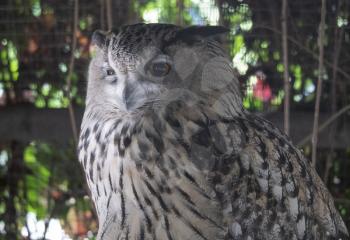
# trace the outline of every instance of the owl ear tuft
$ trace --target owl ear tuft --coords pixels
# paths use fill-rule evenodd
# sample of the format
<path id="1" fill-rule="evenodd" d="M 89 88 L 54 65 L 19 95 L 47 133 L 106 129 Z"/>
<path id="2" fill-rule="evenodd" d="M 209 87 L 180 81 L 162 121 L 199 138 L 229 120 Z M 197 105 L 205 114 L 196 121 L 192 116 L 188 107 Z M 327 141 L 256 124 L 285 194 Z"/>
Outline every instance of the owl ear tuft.
<path id="1" fill-rule="evenodd" d="M 175 37 L 177 41 L 178 40 L 181 40 L 185 42 L 190 43 L 202 38 L 209 38 L 217 36 L 217 35 L 229 32 L 229 29 L 225 27 L 219 26 L 189 26 L 191 27 L 184 28 L 178 31 Z"/>
<path id="2" fill-rule="evenodd" d="M 100 30 L 95 30 L 91 38 L 91 43 L 92 45 L 96 45 L 97 47 L 102 48 L 106 45 L 107 37 L 107 32 Z"/>

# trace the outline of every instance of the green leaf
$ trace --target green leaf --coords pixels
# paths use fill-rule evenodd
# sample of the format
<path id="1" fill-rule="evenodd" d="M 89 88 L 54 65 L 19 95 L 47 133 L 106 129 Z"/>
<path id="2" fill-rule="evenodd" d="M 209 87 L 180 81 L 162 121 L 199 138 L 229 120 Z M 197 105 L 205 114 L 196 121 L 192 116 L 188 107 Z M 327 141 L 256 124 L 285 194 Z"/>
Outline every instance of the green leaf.
<path id="1" fill-rule="evenodd" d="M 241 49 L 241 48 L 245 46 L 244 39 L 243 35 L 238 35 L 234 37 L 234 42 L 233 46 L 232 55 L 235 56 Z"/>
<path id="2" fill-rule="evenodd" d="M 36 162 L 36 148 L 34 146 L 30 145 L 29 146 L 25 148 L 24 153 L 24 159 L 27 164 L 32 164 Z"/>

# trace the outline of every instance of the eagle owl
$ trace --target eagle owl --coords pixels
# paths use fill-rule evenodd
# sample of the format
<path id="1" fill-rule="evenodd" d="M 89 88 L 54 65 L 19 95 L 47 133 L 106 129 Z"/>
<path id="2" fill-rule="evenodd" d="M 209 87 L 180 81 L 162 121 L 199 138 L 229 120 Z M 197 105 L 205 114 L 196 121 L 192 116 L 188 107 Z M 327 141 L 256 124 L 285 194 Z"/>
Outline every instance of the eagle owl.
<path id="1" fill-rule="evenodd" d="M 193 26 L 184 28 L 168 24 L 137 24 L 122 27 L 117 30 L 108 32 L 96 31 L 91 38 L 96 50 L 89 67 L 86 108 L 82 124 L 79 147 L 79 159 L 85 171 L 87 180 L 99 219 L 99 229 L 97 239 L 156 239 L 160 240 L 225 239 L 348 239 L 348 232 L 334 205 L 332 197 L 308 161 L 283 133 L 266 120 L 249 113 L 243 108 L 238 82 L 229 59 L 221 47 L 218 36 L 228 30 L 218 26 Z"/>

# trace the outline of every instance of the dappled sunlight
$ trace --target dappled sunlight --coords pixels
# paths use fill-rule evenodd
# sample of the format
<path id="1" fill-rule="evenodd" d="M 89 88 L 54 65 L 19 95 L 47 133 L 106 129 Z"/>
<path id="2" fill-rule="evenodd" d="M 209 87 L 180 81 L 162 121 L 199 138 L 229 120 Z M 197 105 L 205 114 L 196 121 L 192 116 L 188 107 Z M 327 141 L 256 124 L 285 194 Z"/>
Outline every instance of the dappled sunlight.
<path id="1" fill-rule="evenodd" d="M 73 239 L 69 237 L 62 228 L 59 220 L 57 219 L 50 219 L 45 232 L 45 224 L 48 224 L 43 220 L 37 220 L 36 214 L 32 213 L 28 213 L 26 219 L 26 224 L 27 226 L 22 228 L 21 232 L 22 236 L 27 237 L 30 235 L 31 239 L 35 240 L 38 239 L 43 239 L 45 236 L 45 239 L 54 240 L 70 240 Z"/>

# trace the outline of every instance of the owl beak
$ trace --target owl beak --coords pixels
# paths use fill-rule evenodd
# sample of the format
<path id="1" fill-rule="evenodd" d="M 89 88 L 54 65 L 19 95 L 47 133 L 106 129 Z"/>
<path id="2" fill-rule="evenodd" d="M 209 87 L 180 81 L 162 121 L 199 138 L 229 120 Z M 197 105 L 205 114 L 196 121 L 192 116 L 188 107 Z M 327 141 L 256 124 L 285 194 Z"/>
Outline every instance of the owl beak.
<path id="1" fill-rule="evenodd" d="M 127 84 L 124 89 L 123 92 L 123 102 L 126 110 L 129 111 L 134 109 L 135 103 L 135 86 L 132 84 Z"/>

